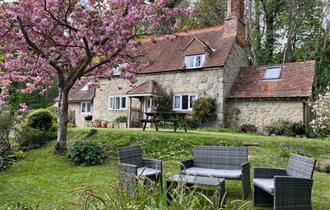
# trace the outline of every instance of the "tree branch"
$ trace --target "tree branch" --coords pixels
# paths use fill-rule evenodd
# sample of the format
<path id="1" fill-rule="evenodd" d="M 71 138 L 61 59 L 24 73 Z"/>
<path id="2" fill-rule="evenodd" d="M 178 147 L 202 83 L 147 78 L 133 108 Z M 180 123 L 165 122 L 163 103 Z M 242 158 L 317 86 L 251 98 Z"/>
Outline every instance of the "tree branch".
<path id="1" fill-rule="evenodd" d="M 29 38 L 29 36 L 21 19 L 18 15 L 17 17 L 17 19 L 19 26 L 19 27 L 23 35 L 26 42 L 27 42 L 28 46 L 30 46 L 35 53 L 39 55 L 43 58 L 47 59 L 50 65 L 55 68 L 58 72 L 58 73 L 62 71 L 62 70 L 53 60 L 49 59 L 47 55 Z"/>
<path id="2" fill-rule="evenodd" d="M 77 32 L 79 31 L 78 29 L 74 27 L 69 24 L 65 23 L 61 21 L 57 18 L 56 18 L 52 12 L 47 9 L 47 0 L 44 0 L 44 10 L 49 14 L 52 19 L 56 21 L 59 25 L 63 26 L 73 31 Z"/>

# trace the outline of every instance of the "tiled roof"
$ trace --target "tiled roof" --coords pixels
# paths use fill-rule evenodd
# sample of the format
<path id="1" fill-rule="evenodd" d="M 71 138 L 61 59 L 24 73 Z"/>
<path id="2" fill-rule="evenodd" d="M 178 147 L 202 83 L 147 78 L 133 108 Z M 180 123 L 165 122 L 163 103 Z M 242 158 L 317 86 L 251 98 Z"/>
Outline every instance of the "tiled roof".
<path id="1" fill-rule="evenodd" d="M 151 80 L 144 83 L 143 83 L 132 89 L 127 92 L 128 95 L 145 94 L 160 95 L 164 95 L 164 92 L 157 82 Z"/>
<path id="2" fill-rule="evenodd" d="M 141 40 L 141 52 L 144 56 L 144 57 L 150 65 L 145 69 L 138 73 L 146 73 L 161 72 L 181 70 L 185 70 L 185 55 L 188 53 L 184 51 L 186 50 L 190 52 L 201 52 L 202 43 L 213 50 L 208 56 L 205 61 L 203 68 L 212 67 L 223 66 L 233 44 L 236 40 L 236 37 L 227 38 L 223 38 L 224 26 L 216 26 L 214 27 L 200 29 L 177 33 L 171 35 L 149 38 Z M 191 43 L 193 44 L 192 48 L 188 45 Z M 201 41 L 200 46 L 196 41 Z"/>
<path id="3" fill-rule="evenodd" d="M 82 89 L 85 85 L 84 84 L 80 84 L 76 83 L 72 88 L 69 93 L 69 94 L 68 98 L 69 102 L 73 102 L 88 101 L 92 101 L 95 95 L 95 87 L 89 87 L 88 91 L 81 91 L 81 87 Z M 59 99 L 59 97 L 57 97 L 56 96 L 55 101 L 58 101 Z"/>
<path id="4" fill-rule="evenodd" d="M 307 61 L 305 62 L 287 63 L 282 66 L 282 70 L 281 74 L 280 79 L 276 80 L 263 80 L 264 72 L 267 67 L 277 66 L 281 66 L 281 65 L 261 66 L 253 67 L 243 67 L 240 71 L 232 88 L 230 96 L 227 98 L 257 98 L 280 97 L 308 97 L 312 96 L 312 91 L 314 82 L 315 72 L 315 61 Z"/>

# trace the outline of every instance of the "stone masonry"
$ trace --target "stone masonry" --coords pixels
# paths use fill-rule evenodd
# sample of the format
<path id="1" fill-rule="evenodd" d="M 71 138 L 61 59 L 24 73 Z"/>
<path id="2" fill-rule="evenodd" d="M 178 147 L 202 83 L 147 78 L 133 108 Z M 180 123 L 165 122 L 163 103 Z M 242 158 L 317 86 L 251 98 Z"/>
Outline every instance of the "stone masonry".
<path id="1" fill-rule="evenodd" d="M 133 84 L 136 86 L 145 82 L 152 80 L 156 81 L 168 94 L 171 90 L 175 94 L 189 93 L 193 94 L 197 94 L 198 97 L 207 96 L 215 98 L 217 105 L 217 119 L 214 125 L 219 126 L 224 123 L 224 97 L 228 94 L 232 84 L 235 79 L 240 67 L 247 64 L 246 57 L 242 48 L 236 44 L 234 44 L 228 57 L 225 68 L 219 67 L 200 70 L 188 70 L 169 72 L 142 74 L 137 75 L 138 84 Z M 99 89 L 96 90 L 93 107 L 93 115 L 94 119 L 98 119 L 111 121 L 121 115 L 127 116 L 127 110 L 108 110 L 109 102 L 109 96 L 125 96 L 127 91 L 132 88 L 129 82 L 120 78 L 114 78 L 111 80 L 102 80 Z M 80 122 L 77 125 L 82 126 Z"/>
<path id="2" fill-rule="evenodd" d="M 279 119 L 283 120 L 287 120 L 293 122 L 302 122 L 304 114 L 303 101 L 299 101 L 271 100 L 229 100 L 226 111 L 226 123 L 230 126 L 236 127 L 240 126 L 244 124 L 253 124 L 257 126 L 258 132 L 263 132 L 264 127 Z"/>

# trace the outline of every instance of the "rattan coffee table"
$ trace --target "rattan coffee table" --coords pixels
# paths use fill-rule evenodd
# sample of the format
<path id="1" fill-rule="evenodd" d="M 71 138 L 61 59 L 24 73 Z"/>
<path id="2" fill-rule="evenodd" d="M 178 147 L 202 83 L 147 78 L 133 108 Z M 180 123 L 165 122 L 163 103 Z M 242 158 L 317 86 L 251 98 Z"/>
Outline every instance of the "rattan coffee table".
<path id="1" fill-rule="evenodd" d="M 219 208 L 222 200 L 225 193 L 225 179 L 212 177 L 198 176 L 186 175 L 178 174 L 166 179 L 166 192 L 168 201 L 170 201 L 173 199 L 170 190 L 172 189 L 169 189 L 175 187 L 179 184 L 183 184 L 188 187 L 201 185 L 202 186 L 210 186 L 215 187 L 215 201 L 214 203 L 217 208 Z"/>

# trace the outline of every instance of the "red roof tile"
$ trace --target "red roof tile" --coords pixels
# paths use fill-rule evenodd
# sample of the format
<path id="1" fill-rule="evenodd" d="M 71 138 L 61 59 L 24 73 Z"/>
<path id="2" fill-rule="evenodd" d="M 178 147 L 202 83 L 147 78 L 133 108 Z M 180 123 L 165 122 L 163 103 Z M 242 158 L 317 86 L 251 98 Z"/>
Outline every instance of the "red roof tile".
<path id="1" fill-rule="evenodd" d="M 243 67 L 240 71 L 232 88 L 230 96 L 227 98 L 255 98 L 262 97 L 260 98 L 271 97 L 309 97 L 312 95 L 312 91 L 314 82 L 315 72 L 315 61 L 307 61 L 305 62 L 287 63 L 283 65 L 281 74 L 280 79 L 276 80 L 263 80 L 263 76 L 266 68 L 274 66 L 281 66 L 281 65 L 262 66 L 252 67 Z"/>
<path id="2" fill-rule="evenodd" d="M 164 92 L 157 82 L 150 80 L 128 91 L 127 94 L 131 95 L 138 94 L 147 94 L 160 95 L 164 95 Z"/>
<path id="3" fill-rule="evenodd" d="M 68 98 L 69 102 L 73 102 L 88 101 L 92 101 L 95 96 L 95 87 L 91 87 L 87 90 L 89 91 L 81 91 L 81 89 L 85 86 L 84 84 L 80 84 L 76 83 L 72 88 L 69 93 L 69 94 Z M 53 100 L 56 101 L 60 100 L 59 99 L 59 97 L 57 97 Z"/>
<path id="4" fill-rule="evenodd" d="M 193 30 L 186 32 L 182 32 L 170 35 L 151 38 L 141 40 L 141 52 L 144 56 L 144 58 L 151 65 L 139 73 L 145 73 L 160 72 L 181 70 L 185 70 L 185 50 L 192 40 L 197 38 L 198 39 L 210 48 L 214 50 L 209 54 L 202 68 L 211 67 L 223 66 L 233 44 L 236 40 L 236 37 L 227 38 L 223 38 L 223 26 L 215 26 L 215 27 Z M 200 46 L 193 46 L 193 52 L 200 51 Z"/>

